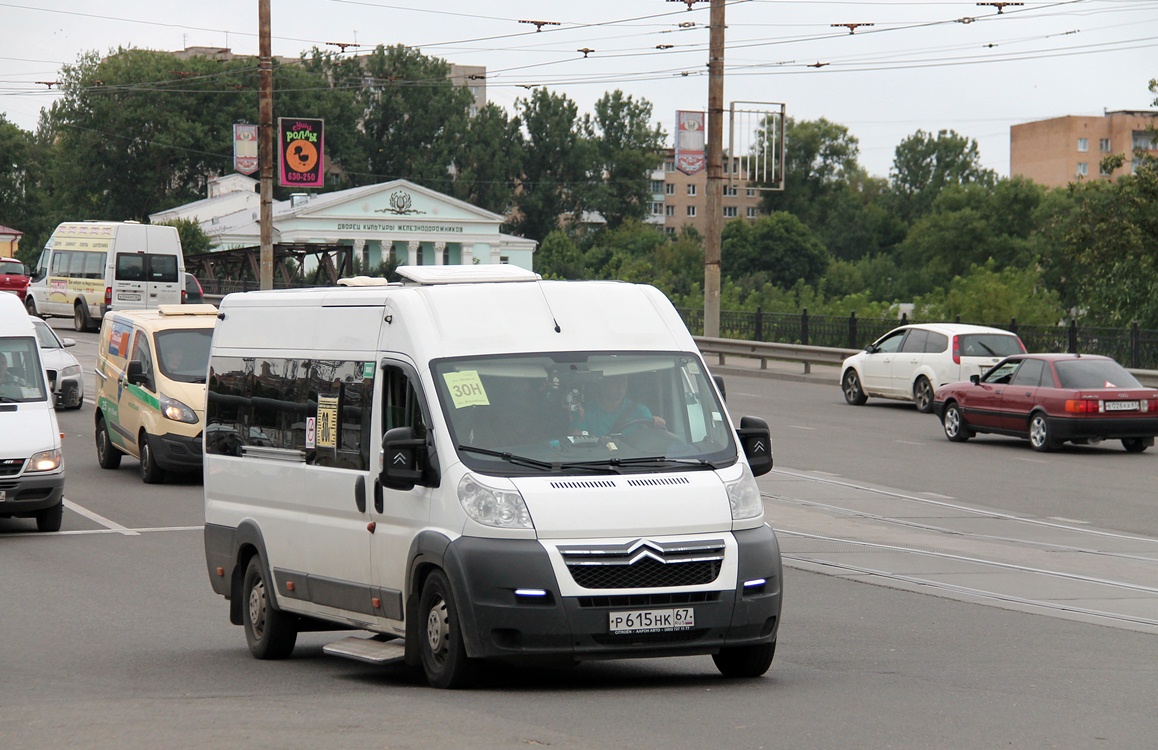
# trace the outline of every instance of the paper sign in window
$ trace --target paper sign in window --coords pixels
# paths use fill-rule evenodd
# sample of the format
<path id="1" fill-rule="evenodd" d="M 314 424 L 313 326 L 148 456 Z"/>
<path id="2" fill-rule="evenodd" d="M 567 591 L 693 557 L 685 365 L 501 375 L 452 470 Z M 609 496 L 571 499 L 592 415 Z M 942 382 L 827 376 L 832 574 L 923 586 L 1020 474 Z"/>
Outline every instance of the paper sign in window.
<path id="1" fill-rule="evenodd" d="M 445 373 L 444 380 L 450 393 L 454 408 L 462 408 L 468 406 L 484 406 L 489 405 L 489 400 L 476 370 Z"/>
<path id="2" fill-rule="evenodd" d="M 320 448 L 326 447 L 331 448 L 336 448 L 338 421 L 338 396 L 319 396 L 318 403 L 316 433 L 316 446 Z"/>

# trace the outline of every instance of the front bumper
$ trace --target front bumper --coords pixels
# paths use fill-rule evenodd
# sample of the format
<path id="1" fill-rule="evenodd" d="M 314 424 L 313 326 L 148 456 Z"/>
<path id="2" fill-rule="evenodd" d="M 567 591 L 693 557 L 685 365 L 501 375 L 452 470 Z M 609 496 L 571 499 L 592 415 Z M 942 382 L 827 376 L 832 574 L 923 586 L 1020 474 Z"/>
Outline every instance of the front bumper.
<path id="1" fill-rule="evenodd" d="M 25 516 L 59 505 L 63 500 L 64 474 L 62 470 L 58 473 L 42 475 L 34 474 L 0 478 L 0 490 L 4 491 L 5 501 L 0 504 L 0 517 Z"/>
<path id="2" fill-rule="evenodd" d="M 79 408 L 83 400 L 84 393 L 83 380 L 83 374 L 61 378 L 55 370 L 49 370 L 48 375 L 54 399 L 54 408 L 59 409 L 63 408 L 72 409 Z"/>
<path id="3" fill-rule="evenodd" d="M 202 432 L 193 437 L 169 434 L 163 435 L 149 435 L 150 446 L 157 465 L 168 471 L 181 472 L 191 472 L 200 471 L 203 466 Z"/>
<path id="4" fill-rule="evenodd" d="M 537 541 L 494 540 L 462 537 L 451 543 L 446 560 L 461 618 L 468 653 L 472 658 L 550 656 L 587 660 L 715 653 L 725 647 L 774 642 L 780 620 L 782 571 L 778 545 L 771 529 L 766 527 L 734 533 L 738 543 L 739 573 L 736 581 L 716 580 L 716 589 L 674 592 L 651 588 L 628 594 L 605 595 L 594 589 L 589 596 L 562 597 L 547 553 Z M 692 607 L 695 621 L 693 629 L 620 635 L 610 632 L 610 612 L 663 609 Z M 519 590 L 542 590 L 543 596 L 517 596 Z M 743 582 L 764 579 L 764 585 L 745 588 Z"/>

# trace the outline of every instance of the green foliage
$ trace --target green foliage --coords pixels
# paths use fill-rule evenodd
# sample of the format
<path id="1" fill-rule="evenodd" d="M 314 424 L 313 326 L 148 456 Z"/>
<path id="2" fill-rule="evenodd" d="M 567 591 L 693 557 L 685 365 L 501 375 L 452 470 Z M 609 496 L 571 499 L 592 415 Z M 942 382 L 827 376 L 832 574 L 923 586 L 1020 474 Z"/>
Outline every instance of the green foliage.
<path id="1" fill-rule="evenodd" d="M 159 223 L 162 225 L 173 226 L 177 228 L 182 248 L 183 255 L 187 257 L 209 252 L 213 245 L 212 241 L 202 230 L 198 221 L 187 219 L 177 219 Z"/>
<path id="2" fill-rule="evenodd" d="M 604 179 L 594 182 L 588 200 L 590 208 L 600 213 L 612 230 L 628 219 L 642 220 L 646 217 L 651 200 L 650 173 L 662 160 L 665 135 L 661 127 L 651 125 L 652 105 L 645 100 L 637 101 L 617 90 L 604 96 L 595 103 L 595 116 L 585 116 L 582 127 L 584 135 L 593 145 L 596 161 L 595 167 L 602 173 Z"/>
<path id="3" fill-rule="evenodd" d="M 519 117 L 509 117 L 503 108 L 489 103 L 469 121 L 460 150 L 455 156 L 455 179 L 451 194 L 460 199 L 499 214 L 506 215 L 514 206 L 514 177 L 522 173 L 524 156 L 524 142 Z"/>
<path id="4" fill-rule="evenodd" d="M 976 142 L 951 130 L 940 130 L 936 136 L 920 130 L 905 139 L 896 147 L 891 181 L 892 204 L 896 213 L 908 223 L 928 214 L 940 192 L 950 185 L 978 184 L 992 187 L 997 177 L 991 170 L 981 167 L 979 149 Z"/>
<path id="5" fill-rule="evenodd" d="M 763 272 L 770 282 L 784 288 L 789 288 L 799 279 L 810 285 L 817 284 L 829 265 L 829 256 L 823 245 L 802 221 L 792 214 L 785 212 L 776 212 L 750 223 L 740 218 L 729 222 L 722 232 L 721 262 L 728 275 L 733 278 Z"/>
<path id="6" fill-rule="evenodd" d="M 983 323 L 997 323 L 1015 319 L 1020 323 L 1038 325 L 1056 325 L 1065 317 L 1057 293 L 1046 288 L 1038 271 L 1034 269 L 1007 268 L 998 270 L 994 261 L 990 260 L 983 265 L 972 267 L 967 275 L 954 277 L 946 288 L 915 299 L 913 317 L 919 319 L 959 320 Z"/>
<path id="7" fill-rule="evenodd" d="M 518 99 L 515 103 L 529 138 L 525 147 L 524 178 L 518 198 L 518 214 L 513 223 L 516 233 L 540 241 L 558 227 L 561 217 L 577 219 L 583 208 L 582 191 L 591 170 L 590 144 L 579 132 L 578 106 L 564 95 L 554 94 L 543 88 L 536 88 L 529 99 Z"/>

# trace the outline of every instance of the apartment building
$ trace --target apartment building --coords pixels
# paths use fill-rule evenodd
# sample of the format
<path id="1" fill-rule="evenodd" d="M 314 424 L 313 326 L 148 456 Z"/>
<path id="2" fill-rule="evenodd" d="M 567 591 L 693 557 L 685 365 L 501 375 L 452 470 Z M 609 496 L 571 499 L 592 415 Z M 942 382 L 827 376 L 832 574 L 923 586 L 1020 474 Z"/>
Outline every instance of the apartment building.
<path id="1" fill-rule="evenodd" d="M 1154 127 L 1158 127 L 1158 111 L 1123 111 L 1106 112 L 1103 116 L 1067 116 L 1014 125 L 1010 131 L 1010 175 L 1028 178 L 1043 185 L 1057 188 L 1078 180 L 1095 179 L 1112 180 L 1121 175 L 1133 173 L 1139 161 L 1136 153 L 1139 149 L 1158 156 Z M 1124 165 L 1111 174 L 1102 169 L 1102 159 L 1115 153 L 1125 158 Z"/>
<path id="2" fill-rule="evenodd" d="M 675 167 L 674 149 L 668 149 L 662 166 L 651 173 L 652 199 L 647 223 L 662 226 L 669 235 L 677 233 L 686 225 L 690 225 L 702 234 L 706 232 L 707 169 L 689 176 Z M 741 171 L 740 159 L 725 157 L 722 205 L 724 223 L 736 218 L 755 220 L 759 215 L 761 192 L 747 185 L 746 175 Z M 735 175 L 735 180 L 726 179 Z"/>

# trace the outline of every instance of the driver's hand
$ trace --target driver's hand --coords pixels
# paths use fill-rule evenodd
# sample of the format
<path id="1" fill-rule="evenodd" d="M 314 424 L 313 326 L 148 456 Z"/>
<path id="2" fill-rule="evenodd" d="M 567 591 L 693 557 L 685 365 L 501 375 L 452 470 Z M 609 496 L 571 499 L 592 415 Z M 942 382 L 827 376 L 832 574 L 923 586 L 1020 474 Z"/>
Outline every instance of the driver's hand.
<path id="1" fill-rule="evenodd" d="M 666 428 L 666 422 L 661 416 L 655 415 L 657 416 L 653 416 L 653 421 L 656 427 L 662 429 Z"/>

